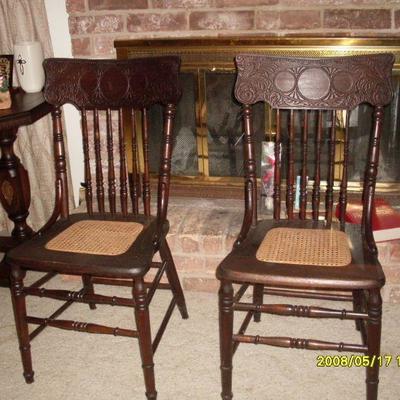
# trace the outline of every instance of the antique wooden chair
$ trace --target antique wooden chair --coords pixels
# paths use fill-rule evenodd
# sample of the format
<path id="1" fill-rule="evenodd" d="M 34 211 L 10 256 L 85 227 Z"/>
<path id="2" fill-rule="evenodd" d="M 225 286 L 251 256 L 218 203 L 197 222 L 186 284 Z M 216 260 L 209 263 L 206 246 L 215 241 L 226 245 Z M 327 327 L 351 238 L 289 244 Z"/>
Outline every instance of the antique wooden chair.
<path id="1" fill-rule="evenodd" d="M 245 189 L 245 210 L 242 228 L 231 252 L 217 268 L 217 277 L 221 282 L 219 296 L 222 400 L 232 399 L 232 357 L 240 343 L 250 343 L 301 349 L 360 352 L 369 356 L 370 365 L 367 369 L 367 400 L 377 400 L 379 365 L 371 360 L 380 353 L 381 317 L 381 300 L 380 289 L 384 285 L 385 277 L 377 258 L 377 250 L 371 230 L 371 213 L 378 167 L 379 146 L 383 123 L 383 107 L 392 100 L 391 74 L 394 58 L 391 54 L 375 55 L 317 59 L 240 55 L 236 57 L 238 75 L 235 90 L 236 99 L 243 105 Z M 361 331 L 362 344 L 339 343 L 287 337 L 245 335 L 245 331 L 252 319 L 259 322 L 261 313 L 313 318 L 334 318 L 355 320 L 357 329 Z M 260 101 L 270 104 L 277 112 L 277 124 L 275 148 L 274 195 L 273 219 L 257 221 L 257 186 L 252 119 L 252 105 Z M 363 186 L 363 216 L 361 226 L 345 224 L 349 161 L 352 155 L 349 149 L 349 114 L 360 103 L 368 103 L 373 106 L 373 125 L 370 136 Z M 335 120 L 338 110 L 347 110 L 344 138 L 344 152 L 343 171 L 339 186 L 339 221 L 334 220 L 334 172 L 336 136 Z M 310 306 L 281 304 L 264 304 L 264 294 L 302 298 L 351 301 L 353 306 L 352 310 L 340 310 Z M 295 150 L 300 153 L 300 205 L 298 214 L 294 210 L 295 164 Z M 246 316 L 238 332 L 233 332 L 234 311 L 245 311 Z M 253 299 L 251 303 L 240 301 L 249 287 L 253 287 Z M 320 199 L 325 188 L 325 212 L 320 216 Z M 281 212 L 281 201 L 286 198 L 286 213 Z M 234 294 L 232 283 L 240 284 L 238 291 Z M 311 216 L 307 211 L 307 201 L 311 202 Z M 316 120 L 315 128 L 311 128 L 312 117 Z M 312 129 L 314 140 L 309 139 Z"/>
<path id="2" fill-rule="evenodd" d="M 82 332 L 107 334 L 138 338 L 142 362 L 147 399 L 156 399 L 153 356 L 176 304 L 183 318 L 188 318 L 184 296 L 166 238 L 168 230 L 167 210 L 169 195 L 173 122 L 177 103 L 181 95 L 178 79 L 180 60 L 175 56 L 121 61 L 109 60 L 45 59 L 44 66 L 46 75 L 45 98 L 53 107 L 54 149 L 56 180 L 56 195 L 54 212 L 46 225 L 34 237 L 8 253 L 6 259 L 11 268 L 12 296 L 25 380 L 30 384 L 33 380 L 30 341 L 47 326 Z M 87 213 L 69 214 L 66 167 L 60 107 L 66 103 L 72 103 L 80 110 L 82 125 Z M 58 317 L 74 302 L 84 302 L 95 308 L 96 303 L 132 307 L 135 313 L 136 329 L 123 329 L 82 322 L 63 320 Z M 149 141 L 150 129 L 147 121 L 149 108 L 160 103 L 163 108 L 163 128 L 159 138 L 162 142 L 158 182 L 157 215 L 152 217 L 150 207 Z M 140 113 L 142 113 L 142 140 L 144 160 L 144 171 L 142 175 L 143 213 L 140 213 L 138 193 L 138 171 L 134 174 L 131 197 L 128 192 L 125 135 L 131 135 L 133 164 L 137 165 L 138 142 L 136 131 Z M 149 305 L 157 288 L 172 290 L 173 297 L 158 331 L 152 341 L 149 316 Z M 67 301 L 47 319 L 27 315 L 25 298 L 28 295 Z M 82 276 L 83 287 L 80 291 L 51 290 L 40 287 L 57 273 Z M 133 298 L 114 297 L 95 294 L 93 283 L 132 286 Z M 23 282 L 27 270 L 41 271 L 48 273 L 37 282 L 25 288 Z M 152 282 L 144 279 L 151 267 L 158 269 Z M 158 251 L 161 258 L 161 263 L 151 261 Z M 37 328 L 29 333 L 28 324 L 37 324 Z M 159 283 L 165 272 L 169 283 Z M 105 141 L 99 134 L 104 131 Z M 128 119 L 133 123 L 126 126 Z"/>

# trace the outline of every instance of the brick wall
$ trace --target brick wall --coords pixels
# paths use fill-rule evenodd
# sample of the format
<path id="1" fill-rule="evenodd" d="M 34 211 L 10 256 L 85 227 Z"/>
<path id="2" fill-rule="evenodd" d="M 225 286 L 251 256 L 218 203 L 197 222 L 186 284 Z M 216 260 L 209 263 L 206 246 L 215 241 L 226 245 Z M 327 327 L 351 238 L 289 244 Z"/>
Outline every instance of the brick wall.
<path id="1" fill-rule="evenodd" d="M 212 36 L 219 35 L 245 35 L 260 34 L 273 35 L 378 36 L 400 36 L 400 0 L 66 0 L 74 57 L 114 57 L 113 43 L 114 39 L 164 37 Z"/>

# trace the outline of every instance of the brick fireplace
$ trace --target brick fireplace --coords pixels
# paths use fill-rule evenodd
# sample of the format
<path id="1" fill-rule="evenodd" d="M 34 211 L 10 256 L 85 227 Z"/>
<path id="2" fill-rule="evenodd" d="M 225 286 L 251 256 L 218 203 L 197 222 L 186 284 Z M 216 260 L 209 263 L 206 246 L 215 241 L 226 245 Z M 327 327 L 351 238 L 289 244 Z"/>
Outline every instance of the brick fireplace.
<path id="1" fill-rule="evenodd" d="M 189 37 L 198 36 L 234 35 L 236 36 L 263 35 L 291 36 L 295 35 L 308 36 L 334 36 L 369 37 L 400 36 L 400 4 L 395 0 L 66 0 L 74 57 L 115 57 L 113 42 L 116 39 Z"/>
<path id="2" fill-rule="evenodd" d="M 248 37 L 260 35 L 286 37 L 369 37 L 380 38 L 400 36 L 400 5 L 397 1 L 367 0 L 66 0 L 73 51 L 74 57 L 99 58 L 112 58 L 116 56 L 114 45 L 115 40 L 135 39 L 208 37 L 223 36 Z M 183 199 L 179 198 L 172 201 L 169 214 L 171 225 L 169 239 L 184 286 L 187 290 L 216 290 L 217 286 L 214 274 L 217 264 L 230 249 L 240 226 L 242 215 L 242 202 L 238 200 Z M 379 247 L 380 255 L 387 277 L 387 283 L 384 293 L 384 301 L 400 302 L 400 241 L 383 243 Z"/>

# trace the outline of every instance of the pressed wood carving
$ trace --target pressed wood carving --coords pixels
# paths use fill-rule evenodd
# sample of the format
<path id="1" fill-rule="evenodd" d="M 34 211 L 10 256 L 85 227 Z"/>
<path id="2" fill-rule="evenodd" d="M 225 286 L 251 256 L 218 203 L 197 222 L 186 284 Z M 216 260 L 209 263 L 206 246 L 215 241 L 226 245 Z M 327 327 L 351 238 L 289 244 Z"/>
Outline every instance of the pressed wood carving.
<path id="1" fill-rule="evenodd" d="M 104 108 L 133 107 L 137 109 L 141 109 L 155 103 L 170 104 L 176 104 L 180 98 L 181 94 L 180 87 L 177 81 L 178 77 L 179 64 L 176 57 L 159 57 L 152 59 L 142 59 L 117 61 L 113 60 L 103 60 L 101 64 L 94 60 L 48 59 L 44 61 L 46 76 L 45 92 L 47 101 L 57 107 L 69 101 L 78 107 L 93 108 Z M 46 90 L 49 86 L 53 90 Z"/>
<path id="2" fill-rule="evenodd" d="M 236 57 L 236 61 L 238 72 L 235 93 L 237 100 L 244 104 L 253 104 L 260 101 L 265 101 L 275 108 L 288 108 L 319 109 L 323 108 L 336 109 L 352 109 L 361 103 L 366 102 L 374 106 L 380 106 L 390 103 L 392 96 L 391 82 L 386 79 L 391 73 L 394 58 L 393 54 L 380 54 L 364 56 L 344 57 L 335 57 L 322 59 L 279 57 L 267 57 L 260 55 L 241 54 Z"/>

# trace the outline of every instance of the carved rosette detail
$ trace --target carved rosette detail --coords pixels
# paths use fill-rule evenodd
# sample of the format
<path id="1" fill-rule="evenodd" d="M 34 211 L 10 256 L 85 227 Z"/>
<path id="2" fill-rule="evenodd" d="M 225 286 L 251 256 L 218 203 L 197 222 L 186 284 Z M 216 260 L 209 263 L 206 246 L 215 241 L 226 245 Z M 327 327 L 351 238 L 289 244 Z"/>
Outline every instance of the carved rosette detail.
<path id="1" fill-rule="evenodd" d="M 253 104 L 260 101 L 265 101 L 275 108 L 300 108 L 311 109 L 315 108 L 340 109 L 352 109 L 362 103 L 368 103 L 374 106 L 382 106 L 387 104 L 392 100 L 393 90 L 391 83 L 391 78 L 394 57 L 391 53 L 381 54 L 341 57 L 315 58 L 297 58 L 244 54 L 236 56 L 236 62 L 238 73 L 235 89 L 236 100 L 244 104 Z"/>
<path id="2" fill-rule="evenodd" d="M 245 81 L 243 82 L 237 83 L 236 89 L 240 94 L 240 98 L 242 103 L 245 104 L 251 104 L 256 96 L 258 90 L 254 87 L 252 85 L 249 81 Z"/>

